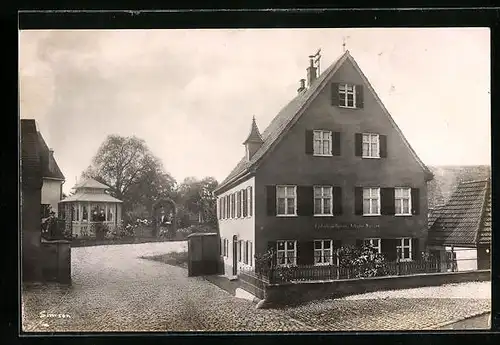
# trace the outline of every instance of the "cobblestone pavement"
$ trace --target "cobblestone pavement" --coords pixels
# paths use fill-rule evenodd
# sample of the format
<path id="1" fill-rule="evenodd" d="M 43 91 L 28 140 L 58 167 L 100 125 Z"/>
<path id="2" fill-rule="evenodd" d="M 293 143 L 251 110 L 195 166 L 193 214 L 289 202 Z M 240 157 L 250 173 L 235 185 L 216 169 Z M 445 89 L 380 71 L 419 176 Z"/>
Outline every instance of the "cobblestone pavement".
<path id="1" fill-rule="evenodd" d="M 439 286 L 426 287 L 384 291 L 380 291 L 368 293 L 345 297 L 344 299 L 350 299 L 354 300 L 361 299 L 396 298 L 448 298 L 459 299 L 463 298 L 468 299 L 472 298 L 479 299 L 486 299 L 491 300 L 491 281 L 485 281 L 481 282 L 468 282 L 452 284 L 447 284 Z"/>
<path id="2" fill-rule="evenodd" d="M 384 299 L 344 299 L 319 301 L 296 307 L 282 309 L 282 312 L 298 320 L 317 325 L 318 331 L 343 331 L 350 330 L 354 331 L 371 330 L 423 330 L 453 320 L 460 319 L 491 310 L 491 304 L 489 299 L 441 298 L 388 298 Z"/>
<path id="3" fill-rule="evenodd" d="M 138 256 L 170 252 L 173 248 L 152 247 L 147 244 L 107 246 L 73 248 L 73 283 L 71 288 L 64 289 L 54 285 L 32 286 L 23 290 L 23 331 L 52 332 L 69 331 L 74 332 L 97 331 L 187 331 L 192 330 L 215 331 L 307 331 L 313 328 L 274 310 L 256 310 L 254 303 L 234 297 L 203 279 L 198 277 L 188 278 L 185 269 L 147 260 L 139 259 Z"/>
<path id="4" fill-rule="evenodd" d="M 160 243 L 72 248 L 73 285 L 69 288 L 62 288 L 55 285 L 28 286 L 23 292 L 23 330 L 41 332 L 130 331 L 188 331 L 192 330 L 211 331 L 315 331 L 382 330 L 417 330 L 490 310 L 490 298 L 420 298 L 417 294 L 410 299 L 407 290 L 404 297 L 399 291 L 388 295 L 365 296 L 315 302 L 301 306 L 276 310 L 256 309 L 254 303 L 234 297 L 203 279 L 197 277 L 187 278 L 187 270 L 154 261 L 139 259 L 138 256 L 185 250 L 185 243 Z M 448 287 L 452 292 L 461 287 Z M 427 297 L 434 296 L 428 290 Z M 470 297 L 479 297 L 471 293 Z"/>

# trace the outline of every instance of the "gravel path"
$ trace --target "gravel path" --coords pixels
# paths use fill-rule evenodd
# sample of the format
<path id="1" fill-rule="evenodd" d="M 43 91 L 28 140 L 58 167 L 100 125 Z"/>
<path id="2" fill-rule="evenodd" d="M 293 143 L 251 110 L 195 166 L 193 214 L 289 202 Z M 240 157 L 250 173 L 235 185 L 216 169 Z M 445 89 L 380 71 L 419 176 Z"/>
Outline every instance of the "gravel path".
<path id="1" fill-rule="evenodd" d="M 210 331 L 300 331 L 313 330 L 309 326 L 275 310 L 257 310 L 251 302 L 236 298 L 201 278 L 188 278 L 186 269 L 137 258 L 142 255 L 151 255 L 184 249 L 176 243 L 157 243 L 153 244 L 142 244 L 72 248 L 73 284 L 71 288 L 65 289 L 52 285 L 32 286 L 23 291 L 23 330 L 28 332 L 33 331 L 51 332 L 66 331 L 83 332 L 88 331 L 191 331 L 195 330 Z M 40 317 L 41 312 L 43 316 L 49 314 L 56 317 Z"/>

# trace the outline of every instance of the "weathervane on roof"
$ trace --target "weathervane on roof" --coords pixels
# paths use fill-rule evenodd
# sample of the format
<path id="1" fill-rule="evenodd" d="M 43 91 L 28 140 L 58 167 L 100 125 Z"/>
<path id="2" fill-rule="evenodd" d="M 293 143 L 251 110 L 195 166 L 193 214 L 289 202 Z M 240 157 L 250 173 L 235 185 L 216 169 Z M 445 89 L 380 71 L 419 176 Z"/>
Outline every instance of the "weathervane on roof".
<path id="1" fill-rule="evenodd" d="M 320 67 L 321 49 L 320 47 L 314 55 L 310 55 L 309 57 L 314 63 L 314 65 L 317 69 L 317 75 L 320 75 Z"/>
<path id="2" fill-rule="evenodd" d="M 344 53 L 346 49 L 346 40 L 350 38 L 350 36 L 343 36 L 342 38 L 343 40 L 343 42 L 342 47 Z"/>

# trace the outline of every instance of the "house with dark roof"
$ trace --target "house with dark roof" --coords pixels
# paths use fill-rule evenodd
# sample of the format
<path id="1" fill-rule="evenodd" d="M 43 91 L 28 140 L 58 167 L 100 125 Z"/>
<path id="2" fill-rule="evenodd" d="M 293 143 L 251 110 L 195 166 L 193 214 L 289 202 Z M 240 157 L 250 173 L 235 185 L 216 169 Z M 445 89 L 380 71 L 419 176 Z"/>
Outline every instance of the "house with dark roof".
<path id="1" fill-rule="evenodd" d="M 344 245 L 368 243 L 394 261 L 399 253 L 401 260 L 416 260 L 427 244 L 427 183 L 434 177 L 412 148 L 350 53 L 347 51 L 322 73 L 318 73 L 318 66 L 312 58 L 307 69 L 307 86 L 303 78 L 296 95 L 275 117 L 263 132 L 259 131 L 255 118 L 251 122 L 250 133 L 244 142 L 245 154 L 236 166 L 216 189 L 221 246 L 227 274 L 236 275 L 239 267 L 255 265 L 254 255 L 266 253 L 271 248 L 275 250 L 279 265 L 322 265 L 331 263 L 333 249 Z"/>
<path id="2" fill-rule="evenodd" d="M 455 269 L 448 265 L 447 269 L 451 269 L 460 271 L 491 268 L 491 178 L 486 180 L 466 181 L 460 182 L 447 203 L 432 210 L 429 216 L 429 237 L 428 241 L 429 249 L 441 257 L 447 257 L 449 263 L 455 262 Z"/>
<path id="3" fill-rule="evenodd" d="M 429 211 L 436 207 L 446 204 L 457 187 L 462 182 L 477 180 L 485 180 L 491 178 L 491 166 L 487 165 L 445 165 L 441 166 L 429 166 L 429 168 L 435 177 L 428 183 L 428 195 Z"/>
<path id="4" fill-rule="evenodd" d="M 61 200 L 64 177 L 53 155 L 53 151 L 49 149 L 34 119 L 22 119 L 20 123 L 21 151 L 20 160 L 21 169 L 20 184 L 21 227 L 22 263 L 22 281 L 41 281 L 45 279 L 51 279 L 54 267 L 69 267 L 69 243 L 63 243 L 59 241 L 48 242 L 41 239 L 41 220 L 47 216 L 51 205 L 53 211 L 57 213 L 57 203 Z M 58 258 L 52 256 L 54 247 L 59 248 L 64 247 L 58 255 L 62 259 L 66 258 L 66 265 L 58 263 Z M 63 280 L 67 280 L 71 274 L 67 272 L 63 272 Z"/>
<path id="5" fill-rule="evenodd" d="M 42 177 L 43 181 L 41 198 L 42 210 L 42 219 L 48 216 L 50 211 L 54 212 L 57 217 L 58 213 L 58 203 L 62 198 L 63 193 L 62 191 L 65 178 L 60 169 L 54 157 L 54 150 L 48 147 L 40 131 L 37 131 L 38 135 L 38 144 L 40 155 L 40 162 L 42 170 Z"/>

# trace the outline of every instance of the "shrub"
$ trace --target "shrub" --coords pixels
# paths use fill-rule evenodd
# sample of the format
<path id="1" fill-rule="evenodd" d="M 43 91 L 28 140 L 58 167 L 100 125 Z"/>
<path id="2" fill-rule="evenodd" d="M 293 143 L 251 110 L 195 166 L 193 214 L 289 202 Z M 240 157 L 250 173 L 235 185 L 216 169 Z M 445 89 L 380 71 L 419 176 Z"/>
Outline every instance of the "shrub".
<path id="1" fill-rule="evenodd" d="M 339 266 L 348 270 L 350 277 L 372 277 L 385 275 L 387 272 L 384 255 L 378 253 L 375 248 L 368 246 L 363 246 L 359 247 L 355 246 L 345 246 L 338 249 L 337 253 L 339 260 Z"/>
<path id="2" fill-rule="evenodd" d="M 269 249 L 268 251 L 262 254 L 257 254 L 254 256 L 255 262 L 255 272 L 260 275 L 267 275 L 270 269 L 274 264 L 274 251 L 273 249 Z"/>

